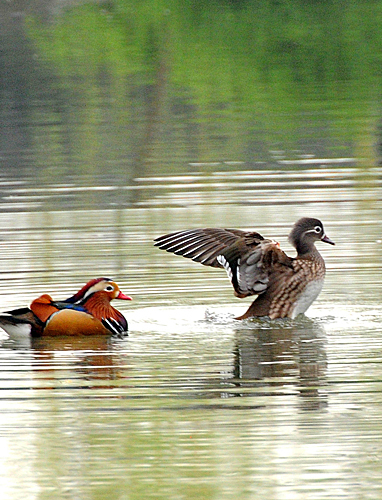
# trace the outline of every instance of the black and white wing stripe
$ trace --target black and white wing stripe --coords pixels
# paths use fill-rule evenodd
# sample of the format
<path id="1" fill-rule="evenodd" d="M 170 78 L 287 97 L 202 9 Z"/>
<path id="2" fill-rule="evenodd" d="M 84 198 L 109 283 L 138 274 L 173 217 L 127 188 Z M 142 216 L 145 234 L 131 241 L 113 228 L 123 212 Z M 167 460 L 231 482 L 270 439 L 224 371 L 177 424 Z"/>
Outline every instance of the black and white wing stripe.
<path id="1" fill-rule="evenodd" d="M 225 269 L 235 291 L 235 295 L 241 298 L 247 296 L 259 294 L 263 292 L 267 289 L 269 280 L 269 273 L 265 268 L 262 261 L 263 251 L 262 241 L 256 247 L 249 252 L 240 256 L 232 249 L 228 249 L 222 254 L 217 257 L 218 260 Z M 267 239 L 264 244 L 268 244 Z"/>
<path id="2" fill-rule="evenodd" d="M 124 336 L 128 335 L 127 322 L 126 325 L 122 325 L 120 322 L 115 319 L 111 317 L 107 318 L 102 318 L 101 323 L 113 334 L 119 336 Z"/>

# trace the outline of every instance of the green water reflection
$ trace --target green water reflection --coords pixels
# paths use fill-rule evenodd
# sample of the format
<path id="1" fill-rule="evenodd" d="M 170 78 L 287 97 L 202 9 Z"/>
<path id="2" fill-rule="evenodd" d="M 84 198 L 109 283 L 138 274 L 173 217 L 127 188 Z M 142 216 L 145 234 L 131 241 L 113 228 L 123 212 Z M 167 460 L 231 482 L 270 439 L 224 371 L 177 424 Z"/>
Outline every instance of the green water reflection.
<path id="1" fill-rule="evenodd" d="M 9 32 L 9 41 L 4 50 L 5 77 L 2 95 L 3 150 L 5 170 L 37 186 L 46 185 L 87 187 L 105 183 L 118 186 L 134 186 L 135 178 L 160 173 L 209 171 L 208 162 L 242 161 L 245 169 L 255 170 L 265 162 L 271 169 L 279 168 L 279 159 L 290 159 L 289 169 L 300 169 L 295 160 L 308 157 L 358 159 L 358 163 L 369 166 L 377 163 L 380 128 L 380 58 L 382 43 L 379 27 L 381 15 L 379 2 L 259 2 L 254 0 L 238 2 L 130 1 L 117 0 L 104 3 L 62 3 L 62 8 L 55 11 L 31 1 L 24 16 L 16 16 L 10 4 L 2 5 Z M 85 189 L 82 195 L 83 206 L 96 206 L 98 199 L 94 192 Z M 111 195 L 107 203 L 128 203 L 136 199 Z M 61 206 L 73 207 L 71 196 L 61 200 Z M 236 170 L 229 162 L 224 168 L 229 171 Z"/>

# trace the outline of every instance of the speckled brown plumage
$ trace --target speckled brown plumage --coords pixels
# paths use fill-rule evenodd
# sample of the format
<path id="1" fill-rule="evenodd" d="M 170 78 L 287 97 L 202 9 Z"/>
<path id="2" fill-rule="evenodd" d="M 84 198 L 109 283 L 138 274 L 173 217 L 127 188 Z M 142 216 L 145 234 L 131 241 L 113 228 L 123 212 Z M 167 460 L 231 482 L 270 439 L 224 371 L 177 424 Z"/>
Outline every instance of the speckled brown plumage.
<path id="1" fill-rule="evenodd" d="M 259 295 L 245 313 L 236 319 L 242 319 L 254 316 L 267 316 L 273 318 L 295 317 L 299 314 L 305 312 L 321 291 L 325 274 L 325 263 L 315 246 L 315 242 L 320 240 L 327 243 L 334 244 L 325 234 L 322 223 L 316 218 L 301 218 L 294 226 L 289 236 L 290 243 L 297 249 L 297 258 L 291 258 L 284 253 L 277 242 L 262 237 L 259 233 L 230 229 L 205 228 L 178 232 L 162 236 L 155 240 L 155 245 L 162 249 L 185 257 L 209 266 L 225 268 L 233 286 L 235 295 L 240 298 L 255 295 Z"/>

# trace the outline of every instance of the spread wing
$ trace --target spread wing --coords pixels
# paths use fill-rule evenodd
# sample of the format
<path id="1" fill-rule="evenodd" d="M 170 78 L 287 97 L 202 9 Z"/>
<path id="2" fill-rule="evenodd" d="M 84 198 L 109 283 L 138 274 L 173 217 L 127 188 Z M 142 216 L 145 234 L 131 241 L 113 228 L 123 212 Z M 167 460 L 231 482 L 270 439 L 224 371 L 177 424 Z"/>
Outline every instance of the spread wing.
<path id="1" fill-rule="evenodd" d="M 209 266 L 224 268 L 230 279 L 235 291 L 235 295 L 241 298 L 262 293 L 267 289 L 270 275 L 277 270 L 281 271 L 287 268 L 291 268 L 293 259 L 287 256 L 280 248 L 277 242 L 264 239 L 259 233 L 230 229 L 205 228 L 178 232 L 162 236 L 155 240 L 155 245 L 162 249 L 185 257 Z"/>
<path id="2" fill-rule="evenodd" d="M 167 251 L 193 260 L 207 266 L 223 268 L 224 266 L 218 261 L 217 257 L 227 248 L 233 245 L 247 234 L 251 234 L 259 240 L 264 238 L 257 233 L 247 233 L 241 230 L 229 229 L 204 228 L 200 229 L 182 231 L 162 236 L 155 239 L 155 246 Z"/>

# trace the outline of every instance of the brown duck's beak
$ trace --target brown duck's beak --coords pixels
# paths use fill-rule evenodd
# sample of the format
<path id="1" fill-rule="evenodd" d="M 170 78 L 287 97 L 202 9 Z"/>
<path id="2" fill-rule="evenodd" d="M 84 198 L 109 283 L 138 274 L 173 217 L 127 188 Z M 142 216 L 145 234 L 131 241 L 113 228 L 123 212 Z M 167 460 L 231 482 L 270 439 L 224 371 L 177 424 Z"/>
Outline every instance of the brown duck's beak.
<path id="1" fill-rule="evenodd" d="M 127 300 L 131 300 L 129 301 L 134 300 L 131 297 L 124 294 L 120 291 L 116 298 L 116 299 Z"/>
<path id="2" fill-rule="evenodd" d="M 330 238 L 326 236 L 326 235 L 325 233 L 321 239 L 321 241 L 322 241 L 329 244 L 334 245 L 336 244 L 330 239 Z"/>

